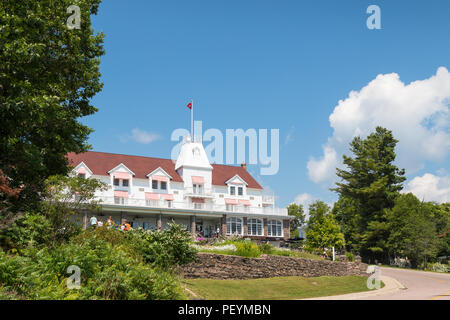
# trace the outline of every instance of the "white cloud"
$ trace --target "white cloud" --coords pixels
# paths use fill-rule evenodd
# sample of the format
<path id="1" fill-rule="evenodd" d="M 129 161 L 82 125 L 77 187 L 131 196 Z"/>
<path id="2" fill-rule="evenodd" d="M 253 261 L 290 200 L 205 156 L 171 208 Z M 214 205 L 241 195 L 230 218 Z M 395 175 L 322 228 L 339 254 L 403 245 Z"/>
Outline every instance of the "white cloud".
<path id="1" fill-rule="evenodd" d="M 338 160 L 336 150 L 329 146 L 324 146 L 323 149 L 324 155 L 322 158 L 318 159 L 311 157 L 307 164 L 308 173 L 309 177 L 313 182 L 317 183 L 321 182 L 334 175 L 336 167 L 338 166 Z"/>
<path id="2" fill-rule="evenodd" d="M 311 195 L 307 193 L 305 193 L 297 195 L 294 201 L 297 204 L 301 204 L 303 207 L 307 220 L 309 217 L 309 205 L 313 203 L 313 202 L 317 200 L 317 198 L 316 198 Z"/>
<path id="3" fill-rule="evenodd" d="M 162 137 L 160 135 L 136 128 L 135 128 L 131 130 L 131 135 L 120 136 L 119 138 L 121 142 L 126 142 L 130 140 L 133 140 L 139 143 L 146 144 L 150 143 L 156 140 L 158 140 Z"/>
<path id="4" fill-rule="evenodd" d="M 291 126 L 291 127 L 288 133 L 285 138 L 284 144 L 286 145 L 294 141 L 293 136 L 294 130 L 295 132 L 295 126 Z"/>
<path id="5" fill-rule="evenodd" d="M 324 155 L 319 159 L 311 158 L 307 165 L 308 173 L 311 180 L 317 183 L 324 182 L 332 183 L 335 178 L 335 167 L 337 162 L 341 163 L 342 154 L 349 154 L 348 147 L 351 140 L 356 136 L 365 137 L 375 130 L 376 126 L 383 126 L 392 131 L 395 138 L 399 140 L 397 147 L 397 166 L 406 169 L 408 173 L 412 173 L 424 167 L 426 161 L 439 162 L 445 160 L 450 150 L 450 74 L 446 68 L 440 67 L 435 75 L 427 79 L 415 81 L 409 84 L 404 84 L 396 73 L 379 75 L 366 86 L 359 91 L 351 91 L 345 100 L 340 100 L 329 118 L 330 124 L 334 131 L 323 148 Z"/>
<path id="6" fill-rule="evenodd" d="M 160 136 L 154 133 L 144 131 L 137 128 L 136 128 L 132 130 L 132 138 L 136 141 L 140 143 L 147 144 L 154 141 L 159 139 L 161 137 Z"/>
<path id="7" fill-rule="evenodd" d="M 430 173 L 427 173 L 422 176 L 418 176 L 411 180 L 403 191 L 403 193 L 411 192 L 415 195 L 421 200 L 430 201 L 435 201 L 441 203 L 450 202 L 450 176 L 437 176 Z"/>

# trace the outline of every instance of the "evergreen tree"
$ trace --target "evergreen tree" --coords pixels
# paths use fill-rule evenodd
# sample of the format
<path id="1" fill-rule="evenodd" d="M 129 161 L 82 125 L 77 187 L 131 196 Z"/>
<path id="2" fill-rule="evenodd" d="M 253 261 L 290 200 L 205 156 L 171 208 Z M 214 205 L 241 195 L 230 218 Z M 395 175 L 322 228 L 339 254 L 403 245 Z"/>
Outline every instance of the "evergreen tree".
<path id="1" fill-rule="evenodd" d="M 396 198 L 403 187 L 401 183 L 405 180 L 404 169 L 400 170 L 394 164 L 395 156 L 395 148 L 397 141 L 393 136 L 391 131 L 381 127 L 377 127 L 375 132 L 371 134 L 365 139 L 356 136 L 350 144 L 350 150 L 354 157 L 343 155 L 343 162 L 347 170 L 337 168 L 337 176 L 341 179 L 332 190 L 338 192 L 341 198 L 351 199 L 357 226 L 355 228 L 353 238 L 358 239 L 363 259 L 374 261 L 374 259 L 387 260 L 386 241 L 390 233 L 386 224 L 385 210 L 393 207 Z"/>

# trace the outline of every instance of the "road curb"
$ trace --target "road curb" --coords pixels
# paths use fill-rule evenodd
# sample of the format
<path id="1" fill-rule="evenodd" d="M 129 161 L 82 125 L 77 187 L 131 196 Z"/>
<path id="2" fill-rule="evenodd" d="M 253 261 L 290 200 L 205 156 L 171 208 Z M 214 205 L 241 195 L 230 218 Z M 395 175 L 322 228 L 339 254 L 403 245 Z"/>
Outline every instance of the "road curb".
<path id="1" fill-rule="evenodd" d="M 391 277 L 385 276 L 381 276 L 381 281 L 386 285 L 380 289 L 362 292 L 331 296 L 302 299 L 303 300 L 353 300 L 360 299 L 364 300 L 366 298 L 392 293 L 401 290 L 408 289 L 397 280 Z"/>

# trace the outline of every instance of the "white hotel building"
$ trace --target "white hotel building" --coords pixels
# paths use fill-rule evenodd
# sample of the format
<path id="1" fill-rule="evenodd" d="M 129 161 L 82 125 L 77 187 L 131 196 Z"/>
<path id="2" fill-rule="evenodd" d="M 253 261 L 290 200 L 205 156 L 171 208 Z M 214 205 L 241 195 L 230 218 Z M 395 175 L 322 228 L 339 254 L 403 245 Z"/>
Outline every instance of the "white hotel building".
<path id="1" fill-rule="evenodd" d="M 269 240 L 289 239 L 289 224 L 292 217 L 288 216 L 287 208 L 275 208 L 274 203 L 275 198 L 273 194 L 266 194 L 263 189 L 247 170 L 245 164 L 237 166 L 210 164 L 203 146 L 200 142 L 191 142 L 188 137 L 183 144 L 176 162 L 168 159 L 95 152 L 88 152 L 80 154 L 68 153 L 69 162 L 74 168 L 72 173 L 88 178 L 95 178 L 108 184 L 108 190 L 96 193 L 96 198 L 100 200 L 101 212 L 97 217 L 105 222 L 110 215 L 117 224 L 122 224 L 123 218 L 131 222 L 133 228 L 140 227 L 147 229 L 165 229 L 170 221 L 184 225 L 193 233 L 201 234 L 205 237 L 212 237 L 218 229 L 223 236 L 238 235 L 254 239 Z M 91 213 L 84 213 L 83 222 L 85 227 Z"/>

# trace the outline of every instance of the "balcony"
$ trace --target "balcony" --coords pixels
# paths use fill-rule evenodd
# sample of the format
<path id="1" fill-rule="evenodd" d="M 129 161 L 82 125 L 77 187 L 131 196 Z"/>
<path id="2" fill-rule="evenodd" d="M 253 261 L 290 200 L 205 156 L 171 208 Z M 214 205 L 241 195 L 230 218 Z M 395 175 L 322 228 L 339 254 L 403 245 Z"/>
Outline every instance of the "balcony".
<path id="1" fill-rule="evenodd" d="M 213 193 L 211 188 L 202 188 L 204 187 L 199 188 L 187 187 L 184 192 L 185 196 L 192 197 L 198 197 L 209 198 L 213 198 Z"/>
<path id="2" fill-rule="evenodd" d="M 103 205 L 111 205 L 149 208 L 162 209 L 182 209 L 204 211 L 209 212 L 213 211 L 217 212 L 230 213 L 255 214 L 262 215 L 274 215 L 287 216 L 287 208 L 260 207 L 256 207 L 240 205 L 220 205 L 212 203 L 192 203 L 187 201 L 183 202 L 179 202 L 162 200 L 148 200 L 130 197 L 128 198 L 122 198 L 106 196 L 101 196 L 96 198 Z"/>

